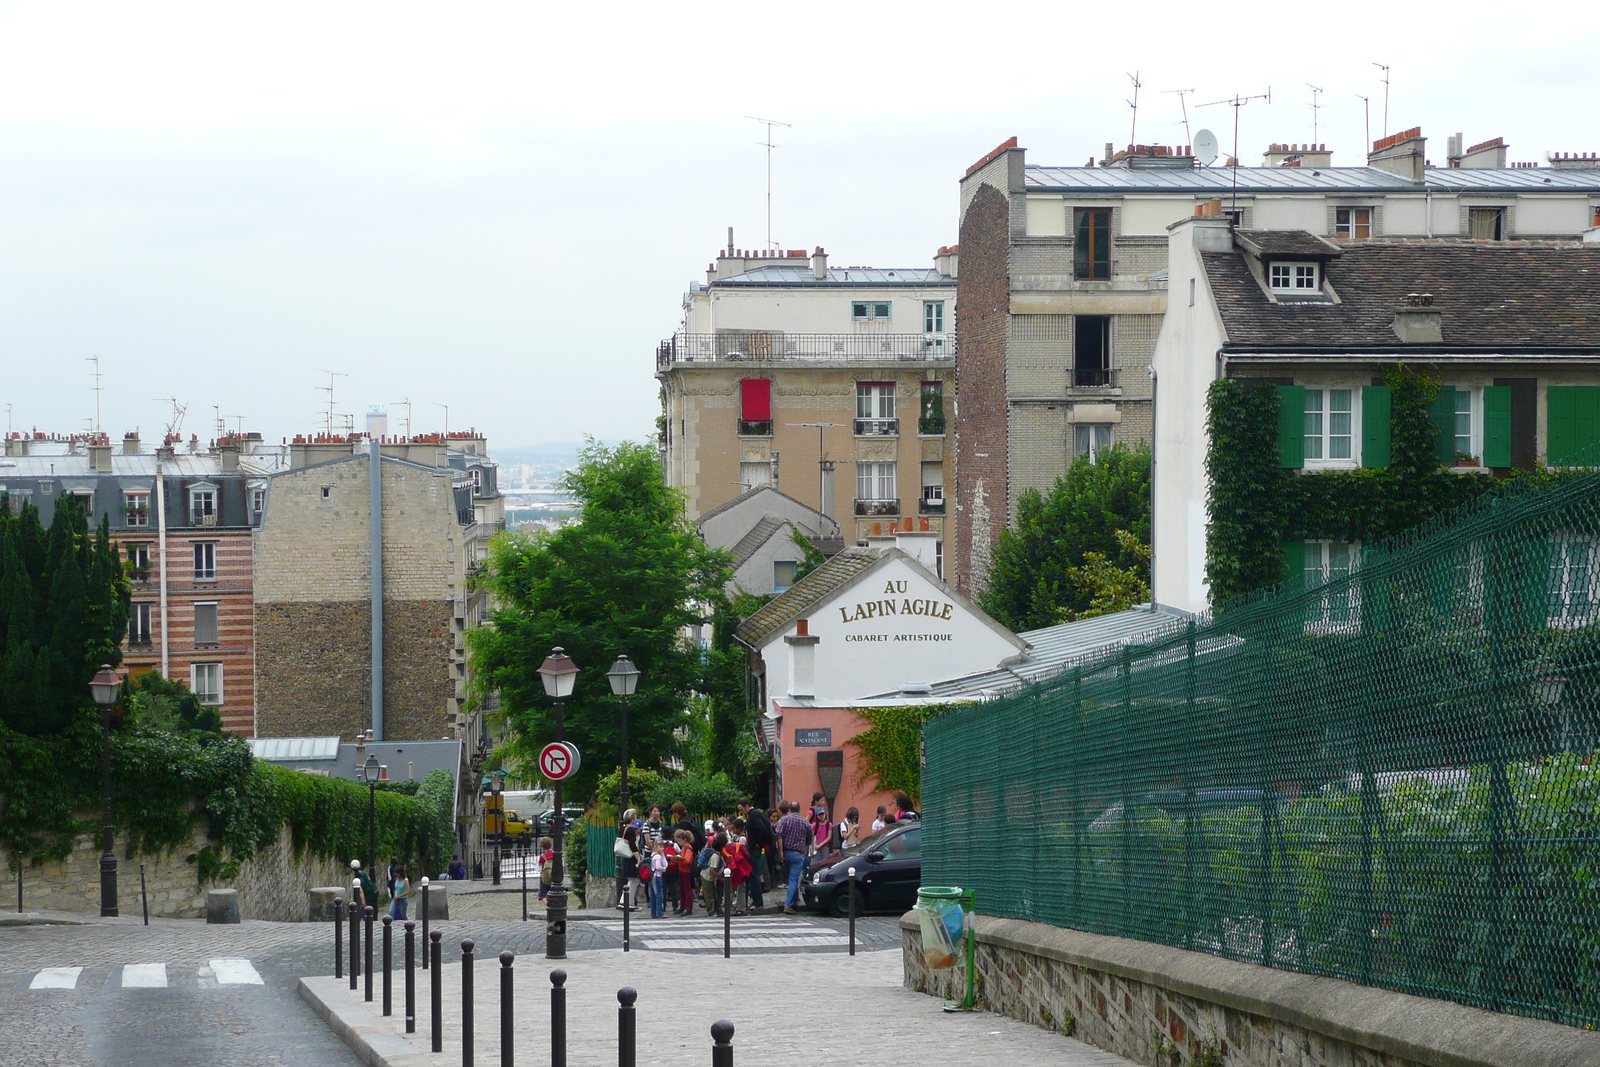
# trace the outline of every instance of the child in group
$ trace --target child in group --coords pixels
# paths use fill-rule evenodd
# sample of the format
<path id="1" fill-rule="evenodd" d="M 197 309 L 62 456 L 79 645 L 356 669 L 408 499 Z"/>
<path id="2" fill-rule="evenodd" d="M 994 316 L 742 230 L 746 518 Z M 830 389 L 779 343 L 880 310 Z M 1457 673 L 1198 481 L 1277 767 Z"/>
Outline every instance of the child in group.
<path id="1" fill-rule="evenodd" d="M 656 837 L 652 842 L 652 850 L 649 861 L 649 868 L 651 875 L 649 882 L 649 895 L 650 913 L 652 918 L 661 918 L 665 915 L 664 882 L 668 869 L 667 845 L 665 841 Z"/>
<path id="2" fill-rule="evenodd" d="M 694 839 L 691 831 L 684 829 L 676 832 L 677 854 L 673 861 L 679 882 L 679 906 L 675 913 L 687 917 L 693 914 L 695 862 Z"/>
<path id="3" fill-rule="evenodd" d="M 744 835 L 745 821 L 737 816 L 728 821 L 729 830 L 728 841 L 722 852 L 725 861 L 732 874 L 731 883 L 733 898 L 731 905 L 735 909 L 733 915 L 740 916 L 745 915 L 749 906 L 749 879 L 753 873 L 753 867 L 750 861 L 747 843 Z"/>
<path id="4" fill-rule="evenodd" d="M 542 901 L 546 899 L 552 882 L 554 862 L 553 842 L 550 837 L 541 837 L 539 841 L 539 880 L 538 899 Z"/>
<path id="5" fill-rule="evenodd" d="M 727 844 L 726 834 L 719 833 L 709 841 L 699 857 L 702 902 L 709 917 L 721 914 L 718 902 L 719 883 L 722 878 L 723 850 Z"/>

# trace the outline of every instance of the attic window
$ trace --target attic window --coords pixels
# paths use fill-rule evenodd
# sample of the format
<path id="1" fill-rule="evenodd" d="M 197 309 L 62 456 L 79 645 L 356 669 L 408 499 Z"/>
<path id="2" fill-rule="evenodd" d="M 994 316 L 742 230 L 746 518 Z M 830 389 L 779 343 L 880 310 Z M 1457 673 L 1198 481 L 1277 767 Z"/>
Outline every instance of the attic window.
<path id="1" fill-rule="evenodd" d="M 1319 290 L 1319 265 L 1314 262 L 1284 262 L 1280 261 L 1269 264 L 1269 286 L 1273 292 L 1300 293 L 1313 293 Z"/>

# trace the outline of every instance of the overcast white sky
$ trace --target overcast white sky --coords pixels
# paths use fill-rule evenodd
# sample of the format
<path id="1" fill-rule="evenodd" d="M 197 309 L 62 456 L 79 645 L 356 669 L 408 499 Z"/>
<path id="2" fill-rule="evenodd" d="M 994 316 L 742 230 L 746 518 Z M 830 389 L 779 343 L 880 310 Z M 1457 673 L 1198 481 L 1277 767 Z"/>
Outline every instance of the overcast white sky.
<path id="1" fill-rule="evenodd" d="M 0 399 L 16 429 L 81 431 L 95 408 L 87 356 L 102 358 L 105 430 L 161 432 L 171 395 L 190 405 L 183 431 L 212 436 L 213 407 L 272 437 L 321 428 L 326 370 L 339 370 L 337 411 L 357 413 L 410 398 L 415 431 L 452 427 L 486 430 L 492 447 L 649 434 L 657 408 L 653 347 L 677 325 L 680 295 L 734 228 L 741 247 L 764 240 L 764 133 L 748 114 L 787 120 L 776 156 L 774 239 L 783 247 L 827 246 L 834 263 L 917 267 L 956 236 L 956 182 L 967 164 L 1015 133 L 1035 163 L 1081 165 L 1108 141 L 1129 141 L 1128 72 L 1141 72 L 1140 142 L 1183 142 L 1175 89 L 1193 89 L 1191 104 L 1272 88 L 1273 102 L 1243 109 L 1240 156 L 1255 164 L 1267 142 L 1311 140 L 1310 82 L 1325 88 L 1319 134 L 1342 164 L 1359 161 L 1364 134 L 1360 93 L 1373 97 L 1373 136 L 1382 134 L 1380 61 L 1393 65 L 1390 131 L 1421 124 L 1440 163 L 1447 133 L 1507 137 L 1514 161 L 1600 147 L 1600 25 L 1587 5 L 1328 3 L 1218 9 L 1195 4 L 652 4 L 0 3 Z M 1214 106 L 1190 114 L 1230 145 L 1232 113 Z"/>

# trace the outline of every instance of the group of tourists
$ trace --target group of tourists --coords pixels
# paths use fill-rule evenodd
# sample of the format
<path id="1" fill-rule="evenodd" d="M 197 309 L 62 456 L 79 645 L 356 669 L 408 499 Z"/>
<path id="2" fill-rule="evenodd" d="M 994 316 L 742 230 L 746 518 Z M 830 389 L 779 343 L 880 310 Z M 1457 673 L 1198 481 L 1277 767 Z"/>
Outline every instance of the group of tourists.
<path id="1" fill-rule="evenodd" d="M 408 919 L 408 904 L 413 891 L 409 865 L 394 857 L 389 863 L 385 878 L 385 894 L 381 895 L 371 876 L 358 859 L 349 862 L 359 887 L 354 892 L 355 902 L 361 907 L 372 906 L 375 912 L 381 909 L 384 899 L 388 900 L 390 909 L 389 913 L 394 920 L 402 921 Z"/>
<path id="2" fill-rule="evenodd" d="M 656 805 L 644 816 L 631 807 L 622 814 L 623 833 L 615 842 L 618 910 L 637 910 L 641 897 L 648 905 L 652 919 L 664 917 L 670 905 L 675 916 L 692 916 L 697 896 L 707 915 L 718 915 L 728 907 L 735 916 L 763 906 L 766 891 L 784 889 L 783 914 L 796 915 L 802 877 L 808 863 L 854 845 L 862 838 L 859 809 L 851 806 L 840 820 L 831 820 L 823 793 L 817 792 L 808 807 L 784 799 L 774 808 L 762 811 L 747 797 L 737 802 L 737 813 L 698 823 L 681 803 L 673 804 L 667 819 Z M 875 832 L 894 822 L 919 817 L 908 794 L 898 793 L 892 811 L 880 805 L 870 831 Z"/>

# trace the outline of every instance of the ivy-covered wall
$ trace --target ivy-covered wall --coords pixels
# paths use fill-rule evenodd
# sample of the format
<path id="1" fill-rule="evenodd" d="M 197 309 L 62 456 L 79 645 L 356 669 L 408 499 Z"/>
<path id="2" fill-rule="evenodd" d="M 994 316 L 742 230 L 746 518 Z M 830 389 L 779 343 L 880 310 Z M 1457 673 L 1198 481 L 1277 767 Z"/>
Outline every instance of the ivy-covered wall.
<path id="1" fill-rule="evenodd" d="M 1229 378 L 1214 382 L 1208 392 L 1208 445 L 1206 468 L 1209 483 L 1206 570 L 1213 605 L 1221 606 L 1243 594 L 1277 585 L 1287 579 L 1284 542 L 1315 540 L 1373 543 L 1409 530 L 1486 493 L 1499 491 L 1513 480 L 1550 476 L 1544 472 L 1514 472 L 1510 479 L 1452 472 L 1440 459 L 1438 418 L 1431 408 L 1441 392 L 1437 374 L 1397 364 L 1383 373 L 1390 399 L 1389 452 L 1387 466 L 1308 473 L 1283 467 L 1279 432 L 1290 433 L 1297 413 L 1285 411 L 1276 384 Z"/>

